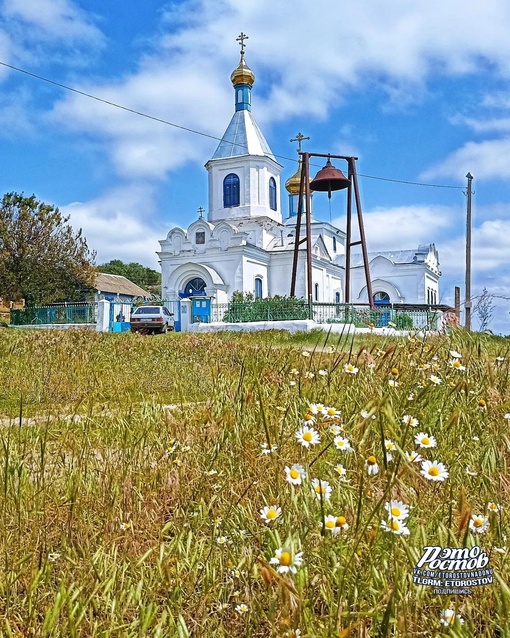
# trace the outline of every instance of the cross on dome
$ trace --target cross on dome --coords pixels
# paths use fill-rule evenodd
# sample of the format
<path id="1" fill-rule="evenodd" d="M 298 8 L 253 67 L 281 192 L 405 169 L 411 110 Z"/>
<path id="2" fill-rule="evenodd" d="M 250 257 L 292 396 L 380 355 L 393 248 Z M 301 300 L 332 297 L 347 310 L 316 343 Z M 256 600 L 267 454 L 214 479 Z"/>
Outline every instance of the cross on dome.
<path id="1" fill-rule="evenodd" d="M 241 33 L 236 39 L 236 41 L 240 43 L 241 49 L 241 56 L 242 54 L 243 56 L 245 47 L 244 40 L 249 39 L 249 36 L 248 36 L 242 32 Z"/>

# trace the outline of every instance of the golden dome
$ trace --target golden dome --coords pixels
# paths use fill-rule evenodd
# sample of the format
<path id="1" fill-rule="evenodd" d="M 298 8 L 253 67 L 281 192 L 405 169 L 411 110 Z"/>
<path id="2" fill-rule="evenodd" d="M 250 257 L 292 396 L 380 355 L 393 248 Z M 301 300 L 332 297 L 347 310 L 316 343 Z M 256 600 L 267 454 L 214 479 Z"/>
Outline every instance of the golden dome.
<path id="1" fill-rule="evenodd" d="M 299 194 L 301 181 L 301 177 L 302 161 L 300 156 L 297 170 L 285 183 L 285 188 L 291 195 L 295 194 Z"/>
<path id="2" fill-rule="evenodd" d="M 241 57 L 240 62 L 237 68 L 232 72 L 231 77 L 231 81 L 234 86 L 236 86 L 239 84 L 246 84 L 252 86 L 255 80 L 255 76 L 252 70 L 248 66 L 244 58 L 244 51 L 241 51 Z"/>

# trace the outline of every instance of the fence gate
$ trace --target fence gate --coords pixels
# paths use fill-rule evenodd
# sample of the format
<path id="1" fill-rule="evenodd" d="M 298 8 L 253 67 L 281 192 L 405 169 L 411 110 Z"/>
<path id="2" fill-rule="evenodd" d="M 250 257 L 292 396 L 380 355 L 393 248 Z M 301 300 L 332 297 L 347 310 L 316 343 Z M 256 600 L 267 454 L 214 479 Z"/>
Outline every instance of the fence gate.
<path id="1" fill-rule="evenodd" d="M 109 332 L 122 332 L 130 330 L 131 303 L 113 302 L 111 300 L 109 310 Z"/>

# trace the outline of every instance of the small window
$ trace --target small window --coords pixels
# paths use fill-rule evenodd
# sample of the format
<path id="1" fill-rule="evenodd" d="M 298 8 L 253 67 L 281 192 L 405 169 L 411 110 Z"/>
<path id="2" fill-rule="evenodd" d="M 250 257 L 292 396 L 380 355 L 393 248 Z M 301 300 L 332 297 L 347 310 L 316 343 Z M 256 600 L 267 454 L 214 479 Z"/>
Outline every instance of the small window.
<path id="1" fill-rule="evenodd" d="M 258 299 L 262 299 L 262 278 L 260 277 L 256 277 L 255 280 L 255 298 Z"/>
<path id="2" fill-rule="evenodd" d="M 314 286 L 314 297 L 315 301 L 319 301 L 319 285 L 317 282 Z"/>
<path id="3" fill-rule="evenodd" d="M 271 209 L 276 211 L 277 209 L 277 203 L 276 182 L 275 180 L 272 176 L 269 181 L 269 201 L 270 207 Z"/>
<path id="4" fill-rule="evenodd" d="M 240 182 L 239 177 L 235 174 L 231 173 L 226 176 L 223 183 L 223 189 L 224 207 L 227 208 L 232 207 L 236 207 L 240 205 Z"/>
<path id="5" fill-rule="evenodd" d="M 333 251 L 336 252 L 337 250 L 337 241 L 335 236 L 333 236 Z"/>
<path id="6" fill-rule="evenodd" d="M 340 303 L 340 292 L 336 292 L 335 295 L 335 303 L 338 304 Z"/>
<path id="7" fill-rule="evenodd" d="M 195 241 L 196 245 L 201 245 L 205 244 L 205 231 L 198 231 L 196 232 Z"/>

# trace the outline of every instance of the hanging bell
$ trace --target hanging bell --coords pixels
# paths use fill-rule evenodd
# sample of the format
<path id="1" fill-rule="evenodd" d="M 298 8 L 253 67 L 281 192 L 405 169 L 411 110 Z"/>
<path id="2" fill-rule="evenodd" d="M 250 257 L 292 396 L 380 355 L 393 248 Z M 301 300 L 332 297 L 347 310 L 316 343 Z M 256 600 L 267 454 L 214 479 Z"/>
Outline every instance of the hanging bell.
<path id="1" fill-rule="evenodd" d="M 326 165 L 321 169 L 310 183 L 310 190 L 315 191 L 328 192 L 328 197 L 331 198 L 331 192 L 341 190 L 349 187 L 350 181 L 341 171 L 332 165 L 329 156 Z"/>

